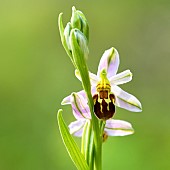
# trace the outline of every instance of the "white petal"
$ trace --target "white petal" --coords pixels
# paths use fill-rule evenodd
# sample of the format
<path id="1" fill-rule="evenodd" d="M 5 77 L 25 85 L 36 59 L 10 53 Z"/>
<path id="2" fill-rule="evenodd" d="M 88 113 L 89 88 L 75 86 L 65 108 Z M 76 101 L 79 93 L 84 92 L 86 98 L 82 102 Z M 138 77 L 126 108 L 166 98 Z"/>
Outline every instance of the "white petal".
<path id="1" fill-rule="evenodd" d="M 70 95 L 66 97 L 62 100 L 61 105 L 71 104 L 70 103 L 70 99 L 71 95 Z"/>
<path id="2" fill-rule="evenodd" d="M 97 90 L 96 92 L 96 86 L 92 86 L 91 89 L 92 97 L 95 93 L 96 95 Z"/>
<path id="3" fill-rule="evenodd" d="M 100 73 L 104 68 L 107 72 L 108 78 L 110 78 L 112 76 L 116 75 L 119 65 L 119 56 L 118 51 L 114 48 L 113 47 L 105 51 L 99 63 L 97 75 L 99 77 L 100 75 Z"/>
<path id="4" fill-rule="evenodd" d="M 86 120 L 84 119 L 80 119 L 76 121 L 75 121 L 71 123 L 70 123 L 69 127 L 70 131 L 70 134 L 73 134 L 74 136 L 81 137 L 83 132 L 83 130 Z"/>
<path id="5" fill-rule="evenodd" d="M 71 95 L 70 95 L 66 97 L 62 100 L 61 105 L 64 105 L 71 104 Z M 79 95 L 83 96 L 85 99 L 86 95 L 84 90 L 82 90 L 78 92 L 75 92 Z"/>
<path id="6" fill-rule="evenodd" d="M 110 119 L 106 121 L 106 125 L 104 131 L 110 136 L 122 136 L 129 135 L 134 133 L 134 131 L 131 124 L 128 122 L 121 120 L 116 120 Z"/>
<path id="7" fill-rule="evenodd" d="M 79 95 L 75 93 L 72 93 L 71 97 L 70 99 L 73 112 L 74 115 L 76 119 L 86 118 L 89 119 L 91 118 L 90 111 L 90 110 L 87 104 L 87 100 L 84 99 L 83 96 Z"/>
<path id="8" fill-rule="evenodd" d="M 140 112 L 142 111 L 142 107 L 140 102 L 139 101 L 136 97 L 122 90 L 120 87 L 116 86 L 112 86 L 112 91 L 116 98 L 115 102 L 115 106 L 116 104 L 117 106 L 125 109 L 131 111 L 136 112 Z"/>
<path id="9" fill-rule="evenodd" d="M 97 75 L 93 74 L 94 73 L 89 72 L 89 76 L 91 84 L 92 85 L 96 85 L 98 81 L 98 79 Z M 76 68 L 75 72 L 75 76 L 81 81 L 81 77 L 79 72 Z"/>
<path id="10" fill-rule="evenodd" d="M 98 83 L 99 79 L 97 76 L 98 75 L 92 74 L 94 73 L 89 72 L 89 74 L 91 85 L 96 85 Z"/>
<path id="11" fill-rule="evenodd" d="M 126 70 L 122 72 L 114 76 L 113 76 L 109 79 L 111 84 L 112 85 L 118 85 L 126 83 L 132 80 L 132 72 L 131 74 L 130 70 Z"/>

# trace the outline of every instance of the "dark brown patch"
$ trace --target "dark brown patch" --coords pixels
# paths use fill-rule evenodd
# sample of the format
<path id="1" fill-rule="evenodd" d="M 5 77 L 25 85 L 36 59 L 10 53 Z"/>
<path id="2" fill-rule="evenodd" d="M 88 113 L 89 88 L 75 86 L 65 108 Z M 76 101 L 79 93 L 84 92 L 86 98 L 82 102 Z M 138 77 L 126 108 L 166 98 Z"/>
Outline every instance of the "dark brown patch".
<path id="1" fill-rule="evenodd" d="M 115 101 L 115 97 L 114 94 L 110 94 L 109 97 L 111 101 Z"/>
<path id="2" fill-rule="evenodd" d="M 108 91 L 104 90 L 101 90 L 99 93 L 100 99 L 108 99 Z"/>
<path id="3" fill-rule="evenodd" d="M 114 102 L 115 98 L 113 94 L 110 94 L 109 97 L 111 100 L 112 101 L 108 103 L 106 102 L 104 97 L 102 97 L 106 95 L 106 91 L 101 93 L 103 94 L 101 96 L 100 94 L 100 99 L 102 99 L 102 103 L 99 103 L 98 100 L 98 96 L 99 98 L 98 94 L 96 94 L 93 96 L 94 102 L 94 112 L 99 119 L 108 120 L 106 119 L 112 118 L 115 112 L 115 106 L 113 102 Z M 107 98 L 108 96 L 108 91 L 107 93 Z M 108 106 L 109 103 L 109 108 Z"/>

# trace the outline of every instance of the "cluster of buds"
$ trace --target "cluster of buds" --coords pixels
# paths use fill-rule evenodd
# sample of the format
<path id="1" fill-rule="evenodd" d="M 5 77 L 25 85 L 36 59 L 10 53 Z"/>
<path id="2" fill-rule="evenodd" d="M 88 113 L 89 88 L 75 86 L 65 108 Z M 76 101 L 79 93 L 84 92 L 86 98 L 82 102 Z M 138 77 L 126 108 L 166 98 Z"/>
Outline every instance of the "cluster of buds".
<path id="1" fill-rule="evenodd" d="M 62 12 L 59 16 L 59 27 L 61 39 L 63 45 L 66 51 L 74 65 L 76 68 L 76 64 L 75 59 L 73 53 L 78 50 L 74 47 L 76 46 L 78 47 L 81 53 L 83 53 L 86 58 L 87 58 L 89 52 L 88 48 L 89 34 L 89 28 L 85 15 L 80 11 L 75 9 L 75 7 L 72 7 L 72 14 L 70 22 L 67 23 L 65 29 L 62 22 Z"/>

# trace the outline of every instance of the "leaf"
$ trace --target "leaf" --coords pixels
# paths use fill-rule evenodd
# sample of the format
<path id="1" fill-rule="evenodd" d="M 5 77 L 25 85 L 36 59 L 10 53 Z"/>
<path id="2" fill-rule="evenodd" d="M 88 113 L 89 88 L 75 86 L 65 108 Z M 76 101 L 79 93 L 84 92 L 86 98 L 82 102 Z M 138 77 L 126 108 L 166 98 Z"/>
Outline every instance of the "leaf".
<path id="1" fill-rule="evenodd" d="M 61 108 L 58 112 L 57 119 L 58 119 L 58 123 L 60 131 L 62 138 L 62 139 L 69 154 L 72 160 L 77 168 L 77 169 L 82 170 L 89 170 L 89 168 L 85 159 L 73 138 L 69 132 L 68 128 L 65 123 L 62 116 L 62 112 Z"/>

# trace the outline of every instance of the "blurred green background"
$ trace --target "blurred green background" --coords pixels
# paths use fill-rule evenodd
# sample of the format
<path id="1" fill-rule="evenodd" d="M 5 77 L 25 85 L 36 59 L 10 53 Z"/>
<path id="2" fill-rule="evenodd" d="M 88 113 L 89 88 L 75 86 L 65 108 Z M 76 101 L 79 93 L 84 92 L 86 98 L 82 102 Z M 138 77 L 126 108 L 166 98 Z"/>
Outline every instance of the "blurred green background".
<path id="1" fill-rule="evenodd" d="M 74 0 L 67 1 L 57 0 L 40 1 L 40 0 L 16 0 L 0 1 L 0 106 L 0 170 L 57 170 L 64 169 L 74 170 L 75 168 L 71 161 L 63 144 L 60 136 L 56 119 L 56 113 L 59 108 L 64 108 L 63 116 L 68 125 L 74 119 L 69 106 L 60 106 L 61 100 L 73 91 L 77 91 L 81 89 L 81 84 L 74 76 L 74 69 L 61 44 L 59 34 L 57 23 L 57 19 L 60 12 L 64 13 L 63 19 L 65 24 L 70 20 L 71 14 L 71 7 L 74 5 L 86 15 L 90 28 L 90 42 L 89 46 L 90 52 L 88 63 L 90 70 L 95 73 L 101 56 L 105 50 L 113 46 L 118 49 L 121 61 L 119 72 L 129 68 L 134 75 L 133 82 L 120 86 L 125 90 L 133 94 L 139 98 L 143 106 L 143 113 L 134 113 L 118 108 L 115 118 L 130 121 L 133 125 L 135 131 L 134 135 L 123 137 L 110 137 L 107 142 L 103 144 L 103 166 L 105 170 L 148 170 L 152 169 L 157 170 L 170 170 L 170 115 L 169 111 L 170 81 L 169 71 L 170 65 L 170 1 L 160 0 L 151 1 L 145 0 L 96 1 Z M 79 139 L 75 140 L 80 143 Z"/>

